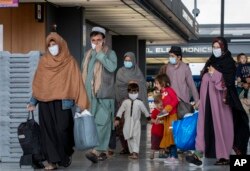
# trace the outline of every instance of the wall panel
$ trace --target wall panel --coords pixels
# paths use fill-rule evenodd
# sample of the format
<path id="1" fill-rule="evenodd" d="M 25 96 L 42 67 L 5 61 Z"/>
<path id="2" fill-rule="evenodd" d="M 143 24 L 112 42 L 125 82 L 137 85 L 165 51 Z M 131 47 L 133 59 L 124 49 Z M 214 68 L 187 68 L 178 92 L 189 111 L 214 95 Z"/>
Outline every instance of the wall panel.
<path id="1" fill-rule="evenodd" d="M 3 49 L 6 51 L 11 51 L 11 10 L 8 8 L 0 8 L 0 24 L 4 25 L 3 26 L 4 31 L 3 40 Z"/>
<path id="2" fill-rule="evenodd" d="M 27 3 L 23 4 L 19 4 L 19 7 L 15 8 L 1 8 L 0 11 L 0 23 L 3 23 L 4 27 L 4 51 L 8 51 L 12 53 L 27 53 L 30 51 L 39 51 L 44 52 L 45 50 L 45 22 L 37 22 L 35 19 L 35 4 L 30 3 Z"/>

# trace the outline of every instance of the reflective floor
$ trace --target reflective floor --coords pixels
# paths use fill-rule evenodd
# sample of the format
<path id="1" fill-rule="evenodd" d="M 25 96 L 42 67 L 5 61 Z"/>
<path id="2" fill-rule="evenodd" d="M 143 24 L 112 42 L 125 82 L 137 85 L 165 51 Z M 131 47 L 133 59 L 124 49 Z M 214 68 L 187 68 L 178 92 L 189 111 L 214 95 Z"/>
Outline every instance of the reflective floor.
<path id="1" fill-rule="evenodd" d="M 139 156 L 139 160 L 132 160 L 125 156 L 119 154 L 120 149 L 121 151 L 120 145 L 118 140 L 117 150 L 114 156 L 105 161 L 100 162 L 96 164 L 93 164 L 85 158 L 84 152 L 75 152 L 71 166 L 67 168 L 60 168 L 57 170 L 82 171 L 201 171 L 199 170 L 208 171 L 225 171 L 230 170 L 229 166 L 214 166 L 215 159 L 205 159 L 204 164 L 202 168 L 191 166 L 183 159 L 182 155 L 178 155 L 180 160 L 179 164 L 172 165 L 168 165 L 164 164 L 163 160 L 156 159 L 152 160 L 149 159 L 150 149 L 150 124 L 142 126 L 143 131 L 142 132 L 141 143 L 141 147 Z M 20 169 L 18 163 L 0 163 L 0 171 L 30 171 L 34 169 L 27 167 Z M 247 150 L 250 152 L 250 149 Z"/>

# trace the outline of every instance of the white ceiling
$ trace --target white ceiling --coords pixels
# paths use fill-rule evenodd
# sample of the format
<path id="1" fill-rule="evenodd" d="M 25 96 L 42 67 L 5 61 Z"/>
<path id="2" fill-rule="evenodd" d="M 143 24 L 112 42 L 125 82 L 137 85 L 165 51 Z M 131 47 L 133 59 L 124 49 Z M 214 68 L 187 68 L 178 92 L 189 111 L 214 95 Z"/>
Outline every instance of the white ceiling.
<path id="1" fill-rule="evenodd" d="M 167 25 L 154 16 L 143 9 L 139 6 L 132 0 L 49 0 L 47 1 L 57 5 L 64 6 L 81 6 L 86 9 L 85 14 L 86 19 L 92 22 L 100 25 L 110 30 L 110 34 L 123 35 L 137 35 L 139 39 L 144 39 L 151 43 L 172 44 L 176 44 L 183 43 L 186 41 Z M 20 2 L 38 2 L 37 0 L 29 1 L 31 0 L 20 0 Z M 43 2 L 45 1 L 38 1 Z"/>

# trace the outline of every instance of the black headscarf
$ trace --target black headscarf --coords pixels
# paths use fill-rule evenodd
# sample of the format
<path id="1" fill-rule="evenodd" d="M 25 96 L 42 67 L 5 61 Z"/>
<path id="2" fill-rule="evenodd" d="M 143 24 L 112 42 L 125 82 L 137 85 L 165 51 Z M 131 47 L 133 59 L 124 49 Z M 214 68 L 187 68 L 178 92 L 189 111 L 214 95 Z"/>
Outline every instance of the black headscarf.
<path id="1" fill-rule="evenodd" d="M 236 65 L 235 62 L 232 57 L 231 53 L 228 49 L 228 47 L 227 43 L 225 39 L 221 37 L 218 37 L 214 39 L 213 44 L 216 42 L 218 42 L 219 43 L 222 50 L 222 56 L 220 57 L 216 57 L 212 54 L 211 56 L 206 63 L 205 66 L 202 71 L 202 76 L 208 71 L 207 67 L 212 66 L 217 70 L 223 74 L 224 81 L 227 87 L 234 86 L 235 80 Z"/>
<path id="2" fill-rule="evenodd" d="M 223 75 L 224 82 L 227 89 L 226 102 L 231 108 L 232 109 L 234 126 L 234 145 L 233 147 L 235 152 L 240 155 L 244 155 L 247 153 L 247 149 L 249 136 L 250 135 L 248 121 L 248 117 L 240 101 L 235 85 L 235 80 L 236 66 L 235 62 L 232 57 L 231 53 L 228 49 L 228 45 L 226 40 L 222 37 L 218 37 L 213 40 L 212 46 L 215 42 L 219 43 L 220 47 L 222 50 L 222 54 L 220 57 L 216 57 L 212 54 L 211 56 L 206 63 L 202 71 L 202 73 L 201 77 L 208 71 L 207 67 L 212 66 Z"/>

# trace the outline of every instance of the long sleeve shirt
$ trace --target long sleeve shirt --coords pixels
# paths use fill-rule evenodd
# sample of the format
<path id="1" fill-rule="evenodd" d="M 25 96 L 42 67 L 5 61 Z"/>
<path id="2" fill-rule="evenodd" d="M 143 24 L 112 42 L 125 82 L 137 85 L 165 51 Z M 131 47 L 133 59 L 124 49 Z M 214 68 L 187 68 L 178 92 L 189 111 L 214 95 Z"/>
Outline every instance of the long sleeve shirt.
<path id="1" fill-rule="evenodd" d="M 190 90 L 196 103 L 199 101 L 199 95 L 193 79 L 191 71 L 188 65 L 182 62 L 181 61 L 177 67 L 175 65 L 169 64 L 167 65 L 167 69 L 166 73 L 169 77 L 171 82 L 171 86 L 175 91 L 178 97 L 180 97 L 183 101 L 188 102 L 190 101 Z"/>

